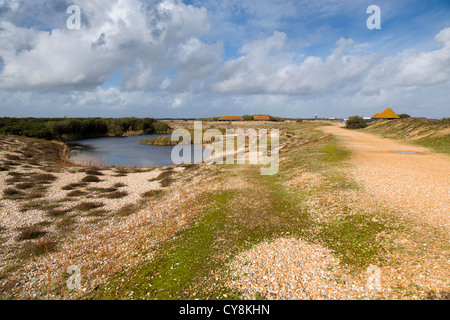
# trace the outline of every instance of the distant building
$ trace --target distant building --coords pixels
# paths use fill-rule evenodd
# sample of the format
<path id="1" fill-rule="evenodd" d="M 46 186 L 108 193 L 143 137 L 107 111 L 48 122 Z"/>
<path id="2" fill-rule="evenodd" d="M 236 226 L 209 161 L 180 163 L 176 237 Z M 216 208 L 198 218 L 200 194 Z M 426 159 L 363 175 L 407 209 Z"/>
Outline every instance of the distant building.
<path id="1" fill-rule="evenodd" d="M 224 116 L 220 118 L 219 117 L 218 121 L 244 121 L 244 119 L 242 117 L 238 116 Z"/>
<path id="2" fill-rule="evenodd" d="M 386 110 L 379 114 L 374 114 L 376 115 L 372 116 L 372 119 L 400 119 L 400 118 L 392 109 L 388 108 Z"/>
<path id="3" fill-rule="evenodd" d="M 253 118 L 254 121 L 270 121 L 270 117 L 267 115 L 254 115 Z"/>

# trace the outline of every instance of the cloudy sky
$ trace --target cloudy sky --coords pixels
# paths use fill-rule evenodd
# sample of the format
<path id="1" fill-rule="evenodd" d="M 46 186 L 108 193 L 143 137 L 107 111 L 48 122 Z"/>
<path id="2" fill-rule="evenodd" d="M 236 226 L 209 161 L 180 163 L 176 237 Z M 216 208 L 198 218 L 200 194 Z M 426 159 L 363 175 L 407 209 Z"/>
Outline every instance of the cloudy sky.
<path id="1" fill-rule="evenodd" d="M 148 117 L 201 117 L 226 115 L 269 114 L 285 117 L 346 117 L 353 115 L 370 116 L 391 106 L 396 112 L 432 118 L 450 117 L 450 0 L 236 0 L 64 0 L 60 1 L 0 0 L 0 116 L 25 117 L 120 117 L 125 116 Z M 381 29 L 368 29 L 367 21 L 371 15 L 366 9 L 371 5 L 377 5 L 381 10 Z M 73 4 L 81 9 L 81 29 L 68 29 L 67 21 L 71 15 L 66 9 Z"/>

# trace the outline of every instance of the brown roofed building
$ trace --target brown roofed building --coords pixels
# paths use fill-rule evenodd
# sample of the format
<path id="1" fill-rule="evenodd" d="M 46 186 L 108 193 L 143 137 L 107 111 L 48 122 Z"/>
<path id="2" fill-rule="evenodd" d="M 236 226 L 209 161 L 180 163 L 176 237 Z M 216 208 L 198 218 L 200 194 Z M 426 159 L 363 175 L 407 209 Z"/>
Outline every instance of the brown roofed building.
<path id="1" fill-rule="evenodd" d="M 254 121 L 270 121 L 270 117 L 267 115 L 254 115 L 253 118 Z"/>
<path id="2" fill-rule="evenodd" d="M 224 116 L 222 117 L 221 118 L 217 120 L 220 121 L 244 121 L 244 119 L 242 117 L 238 116 Z"/>

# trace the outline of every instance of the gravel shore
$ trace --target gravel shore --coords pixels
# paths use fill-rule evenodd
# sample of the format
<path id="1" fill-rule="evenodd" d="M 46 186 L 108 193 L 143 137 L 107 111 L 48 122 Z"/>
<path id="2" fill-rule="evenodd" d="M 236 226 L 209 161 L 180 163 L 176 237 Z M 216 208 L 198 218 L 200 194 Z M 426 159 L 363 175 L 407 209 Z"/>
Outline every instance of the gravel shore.
<path id="1" fill-rule="evenodd" d="M 240 170 L 230 171 L 224 180 L 219 166 L 182 166 L 143 169 L 95 168 L 59 164 L 45 158 L 43 153 L 28 160 L 3 160 L 0 173 L 0 193 L 5 194 L 6 189 L 23 187 L 41 174 L 49 181 L 34 183 L 31 190 L 25 189 L 19 195 L 3 196 L 0 201 L 0 297 L 8 299 L 77 299 L 95 291 L 119 273 L 125 274 L 139 264 L 151 262 L 160 246 L 185 228 L 210 206 L 204 195 L 231 190 L 238 195 L 230 204 L 233 210 L 239 210 L 242 202 L 248 203 L 252 210 L 264 210 L 264 197 L 252 204 L 245 196 L 245 190 L 253 189 L 253 194 L 267 190 L 241 177 Z M 301 204 L 318 226 L 337 220 L 345 207 L 349 215 L 365 214 L 373 216 L 373 222 L 391 223 L 390 217 L 395 217 L 390 234 L 376 234 L 390 249 L 381 255 L 381 263 L 372 267 L 380 272 L 380 287 L 370 286 L 373 274 L 368 270 L 356 271 L 339 259 L 337 254 L 323 244 L 284 234 L 258 244 L 234 257 L 223 277 L 226 286 L 241 293 L 244 299 L 262 298 L 267 299 L 421 299 L 431 292 L 436 294 L 431 298 L 446 298 L 450 289 L 450 260 L 448 244 L 441 241 L 449 238 L 449 157 L 431 153 L 425 149 L 335 127 L 323 127 L 324 131 L 338 136 L 352 152 L 348 165 L 340 170 L 359 186 L 354 188 L 330 186 L 326 176 L 303 168 L 294 171 L 283 184 L 283 190 L 300 190 L 309 196 Z M 0 159 L 24 158 L 21 150 L 39 142 L 4 136 Z M 74 264 L 81 268 L 83 282 L 80 290 L 69 291 L 66 286 L 67 268 Z M 54 242 L 57 249 L 43 255 L 23 254 L 27 249 L 44 241 Z M 37 238 L 20 239 L 26 229 L 31 227 L 39 231 Z M 396 151 L 415 151 L 421 155 L 396 154 Z M 298 147 L 293 140 L 287 140 L 290 149 Z M 87 176 L 96 181 L 82 183 Z M 95 207 L 83 209 L 87 202 Z M 34 193 L 39 193 L 35 198 L 28 198 Z"/>

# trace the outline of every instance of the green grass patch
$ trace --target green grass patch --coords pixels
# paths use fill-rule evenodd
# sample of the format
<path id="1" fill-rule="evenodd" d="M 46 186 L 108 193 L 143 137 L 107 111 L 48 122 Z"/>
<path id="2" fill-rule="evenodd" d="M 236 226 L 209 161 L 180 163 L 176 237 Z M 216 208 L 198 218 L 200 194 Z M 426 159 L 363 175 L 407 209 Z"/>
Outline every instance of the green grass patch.
<path id="1" fill-rule="evenodd" d="M 433 136 L 422 138 L 416 141 L 415 143 L 420 145 L 421 146 L 431 149 L 437 152 L 442 153 L 450 154 L 450 135 L 443 135 L 439 136 Z"/>
<path id="2" fill-rule="evenodd" d="M 217 193 L 207 196 L 206 203 L 210 203 L 209 209 L 205 210 L 188 228 L 182 231 L 161 247 L 157 256 L 150 264 L 138 267 L 135 272 L 124 274 L 118 274 L 114 281 L 108 285 L 109 288 L 117 286 L 117 291 L 103 291 L 96 297 L 120 299 L 128 296 L 133 291 L 133 298 L 164 299 L 222 299 L 225 292 L 229 298 L 238 298 L 239 293 L 231 291 L 214 279 L 211 275 L 216 270 L 223 268 L 225 261 L 229 261 L 234 255 L 263 241 L 280 236 L 287 231 L 293 234 L 301 234 L 308 225 L 306 215 L 282 188 L 277 179 L 269 182 L 275 188 L 266 195 L 270 200 L 263 210 L 257 212 L 249 210 L 251 203 L 241 202 L 242 193 L 234 190 Z M 243 173 L 246 177 L 261 185 L 267 185 L 266 177 L 262 177 L 256 169 L 251 169 Z M 250 189 L 245 191 L 250 197 L 258 198 L 258 191 Z M 237 203 L 243 204 L 241 209 L 236 207 Z"/>
<path id="3" fill-rule="evenodd" d="M 366 214 L 358 213 L 356 214 L 348 214 L 340 217 L 325 224 L 319 236 L 322 243 L 327 247 L 334 251 L 339 257 L 342 263 L 349 265 L 355 269 L 361 271 L 369 265 L 382 263 L 382 260 L 380 260 L 381 254 L 385 252 L 387 248 L 382 239 L 378 236 L 381 232 L 385 232 L 391 230 L 386 219 L 375 218 Z"/>

